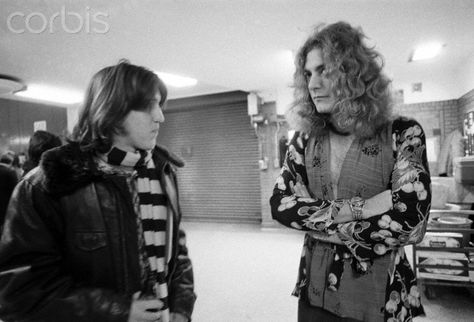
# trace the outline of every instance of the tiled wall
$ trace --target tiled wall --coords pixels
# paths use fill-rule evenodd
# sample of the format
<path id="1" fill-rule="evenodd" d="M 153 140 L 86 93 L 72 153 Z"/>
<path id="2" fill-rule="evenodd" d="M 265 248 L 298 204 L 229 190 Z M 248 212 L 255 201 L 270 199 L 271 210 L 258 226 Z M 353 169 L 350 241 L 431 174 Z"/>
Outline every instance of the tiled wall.
<path id="1" fill-rule="evenodd" d="M 421 103 L 398 105 L 394 107 L 394 113 L 410 117 L 416 119 L 424 128 L 427 136 L 440 135 L 443 137 L 456 129 L 462 129 L 459 120 L 458 100 L 447 100 L 445 101 L 441 101 Z"/>
<path id="2" fill-rule="evenodd" d="M 458 100 L 459 108 L 459 123 L 462 127 L 462 123 L 466 113 L 472 111 L 474 111 L 474 89 L 464 95 Z"/>
<path id="3" fill-rule="evenodd" d="M 444 136 L 456 129 L 462 130 L 463 126 L 463 121 L 467 112 L 474 111 L 474 89 L 456 100 L 450 100 L 411 104 L 397 104 L 394 108 L 394 113 L 397 113 L 401 115 L 406 115 L 415 118 L 421 123 L 427 118 L 431 118 L 435 115 L 440 115 L 440 131 Z"/>
<path id="4" fill-rule="evenodd" d="M 454 130 L 462 130 L 460 119 L 459 106 L 459 100 L 447 100 L 440 101 L 410 104 L 399 104 L 394 107 L 394 113 L 416 119 L 424 129 L 427 140 L 427 150 L 430 170 L 432 175 L 438 176 L 438 164 L 437 160 L 445 137 Z"/>

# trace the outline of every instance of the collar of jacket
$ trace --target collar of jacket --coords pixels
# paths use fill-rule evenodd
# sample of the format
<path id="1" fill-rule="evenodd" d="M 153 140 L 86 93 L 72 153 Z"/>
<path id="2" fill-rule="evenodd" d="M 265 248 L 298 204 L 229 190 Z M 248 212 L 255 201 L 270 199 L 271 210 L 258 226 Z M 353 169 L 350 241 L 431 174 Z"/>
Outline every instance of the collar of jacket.
<path id="1" fill-rule="evenodd" d="M 52 195 L 61 196 L 66 195 L 92 182 L 101 180 L 107 175 L 98 169 L 94 160 L 92 152 L 81 151 L 78 143 L 72 142 L 62 146 L 48 151 L 43 155 L 40 166 L 43 173 L 42 184 L 45 190 Z M 153 151 L 153 158 L 157 169 L 168 171 L 169 165 L 173 165 L 177 167 L 184 167 L 184 161 L 164 147 L 157 145 Z"/>

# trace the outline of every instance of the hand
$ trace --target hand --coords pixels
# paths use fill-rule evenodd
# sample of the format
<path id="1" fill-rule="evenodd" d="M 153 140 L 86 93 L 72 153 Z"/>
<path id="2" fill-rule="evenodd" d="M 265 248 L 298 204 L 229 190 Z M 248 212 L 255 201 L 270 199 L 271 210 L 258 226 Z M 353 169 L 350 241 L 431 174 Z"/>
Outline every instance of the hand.
<path id="1" fill-rule="evenodd" d="M 296 197 L 312 198 L 309 192 L 308 191 L 306 186 L 299 182 L 298 182 L 295 184 L 294 185 L 292 181 L 290 181 L 290 187 L 291 189 L 294 193 Z"/>
<path id="2" fill-rule="evenodd" d="M 161 315 L 159 311 L 163 306 L 162 302 L 155 298 L 149 299 L 139 299 L 140 292 L 136 292 L 133 296 L 128 322 L 134 322 L 155 321 L 159 320 Z M 153 310 L 157 312 L 149 311 Z"/>
<path id="3" fill-rule="evenodd" d="M 366 200 L 363 210 L 362 214 L 364 219 L 370 218 L 370 217 L 382 214 L 388 211 L 393 207 L 391 190 L 386 190 Z"/>
<path id="4" fill-rule="evenodd" d="M 170 315 L 170 322 L 187 322 L 189 321 L 187 317 L 184 315 L 180 313 L 178 313 L 172 312 Z"/>
<path id="5" fill-rule="evenodd" d="M 393 206 L 392 201 L 392 195 L 391 190 L 386 190 L 366 200 L 362 213 L 362 219 L 367 219 L 373 216 L 380 215 L 390 210 Z M 350 207 L 349 203 L 345 203 L 338 213 L 333 222 L 337 224 L 349 222 L 354 220 Z"/>
<path id="6" fill-rule="evenodd" d="M 352 221 L 354 221 L 353 215 L 348 202 L 344 202 L 344 204 L 341 209 L 340 209 L 333 222 L 337 224 L 344 223 Z"/>

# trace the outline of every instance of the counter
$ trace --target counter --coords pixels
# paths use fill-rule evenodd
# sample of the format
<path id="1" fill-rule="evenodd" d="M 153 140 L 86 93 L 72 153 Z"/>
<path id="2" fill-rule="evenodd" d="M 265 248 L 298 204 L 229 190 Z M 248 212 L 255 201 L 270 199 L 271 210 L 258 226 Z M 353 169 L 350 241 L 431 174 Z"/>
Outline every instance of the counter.
<path id="1" fill-rule="evenodd" d="M 455 177 L 431 177 L 432 185 L 432 209 L 443 209 L 446 207 L 444 205 L 446 202 L 451 203 L 461 204 L 466 203 L 474 203 L 474 185 L 461 184 L 455 181 Z"/>

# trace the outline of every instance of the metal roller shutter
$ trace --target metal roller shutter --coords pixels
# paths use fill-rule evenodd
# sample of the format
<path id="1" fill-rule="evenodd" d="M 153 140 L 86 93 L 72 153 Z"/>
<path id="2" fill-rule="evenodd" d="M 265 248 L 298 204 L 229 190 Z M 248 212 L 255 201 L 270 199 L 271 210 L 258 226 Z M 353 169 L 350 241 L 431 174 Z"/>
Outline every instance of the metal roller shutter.
<path id="1" fill-rule="evenodd" d="M 256 223 L 261 222 L 259 173 L 258 166 L 258 141 L 247 114 L 246 92 L 233 92 L 228 94 L 211 95 L 197 98 L 193 102 L 189 99 L 170 101 L 169 105 L 165 112 L 165 121 L 160 130 L 158 141 L 183 158 L 186 163 L 185 167 L 179 169 L 178 174 L 181 206 L 184 218 L 188 220 L 220 222 L 236 222 Z"/>

